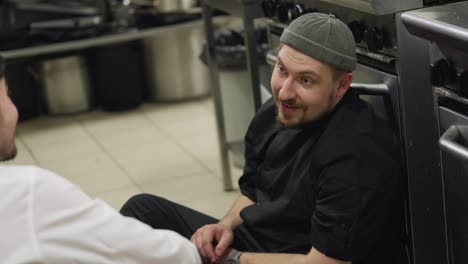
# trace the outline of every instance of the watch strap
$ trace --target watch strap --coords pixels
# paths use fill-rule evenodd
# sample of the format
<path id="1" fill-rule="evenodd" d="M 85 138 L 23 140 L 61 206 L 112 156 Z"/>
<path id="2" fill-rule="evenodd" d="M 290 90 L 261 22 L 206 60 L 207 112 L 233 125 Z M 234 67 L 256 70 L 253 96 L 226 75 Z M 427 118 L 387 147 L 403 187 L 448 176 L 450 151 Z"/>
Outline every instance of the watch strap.
<path id="1" fill-rule="evenodd" d="M 240 262 L 240 257 L 243 253 L 244 252 L 240 251 L 235 250 L 232 254 L 228 256 L 226 263 L 233 264 L 239 264 Z"/>

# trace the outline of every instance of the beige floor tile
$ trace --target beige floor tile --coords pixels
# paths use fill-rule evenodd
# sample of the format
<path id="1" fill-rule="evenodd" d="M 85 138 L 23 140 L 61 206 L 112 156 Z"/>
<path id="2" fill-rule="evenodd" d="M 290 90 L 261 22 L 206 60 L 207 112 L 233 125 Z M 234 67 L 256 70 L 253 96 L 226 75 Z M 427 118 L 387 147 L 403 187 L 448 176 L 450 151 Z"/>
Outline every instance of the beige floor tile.
<path id="1" fill-rule="evenodd" d="M 72 159 L 59 162 L 54 162 L 54 161 L 42 164 L 43 167 L 55 172 L 73 182 L 82 188 L 86 192 L 89 194 L 99 193 L 116 189 L 133 184 L 129 177 L 125 173 L 110 157 L 103 153 L 97 153 L 99 154 L 82 156 Z"/>
<path id="2" fill-rule="evenodd" d="M 151 124 L 146 125 L 148 126 L 133 129 L 131 130 L 117 131 L 113 133 L 103 134 L 97 134 L 95 137 L 98 142 L 108 151 L 112 151 L 114 149 L 124 148 L 133 146 L 137 145 L 141 145 L 146 143 L 163 141 L 169 138 L 157 128 Z"/>
<path id="3" fill-rule="evenodd" d="M 220 171 L 216 174 L 212 173 L 219 165 L 219 156 L 212 98 L 178 103 L 162 104 L 148 103 L 133 111 L 116 113 L 94 111 L 71 116 L 55 117 L 43 117 L 20 124 L 18 131 L 20 153 L 14 162 L 29 163 L 35 162 L 66 177 L 91 195 L 101 197 L 118 210 L 128 198 L 144 190 L 185 203 L 192 203 L 196 208 L 219 217 L 228 209 L 223 207 L 223 203 L 230 203 L 235 195 L 223 193 Z"/>
<path id="4" fill-rule="evenodd" d="M 230 168 L 231 176 L 231 180 L 233 188 L 237 189 L 238 187 L 238 181 L 241 176 L 242 176 L 243 170 L 243 169 L 238 167 L 231 164 Z M 223 181 L 223 176 L 221 168 L 221 163 L 211 162 L 213 163 L 209 163 L 209 170 Z"/>
<path id="5" fill-rule="evenodd" d="M 204 106 L 212 113 L 214 113 L 215 110 L 214 105 L 214 99 L 211 97 L 207 97 L 209 98 L 206 98 L 201 102 L 203 105 Z"/>
<path id="6" fill-rule="evenodd" d="M 131 111 L 125 112 L 108 113 L 104 112 L 97 112 L 88 115 L 84 117 L 79 118 L 80 122 L 87 131 L 94 136 L 111 134 L 116 132 L 131 131 L 145 127 L 149 125 L 148 121 L 142 113 L 137 109 Z"/>
<path id="7" fill-rule="evenodd" d="M 218 136 L 216 131 L 209 130 L 204 133 L 184 136 L 175 137 L 174 140 L 184 146 L 188 151 L 193 152 L 198 152 L 201 150 L 205 150 L 208 152 L 215 152 L 219 150 Z"/>
<path id="8" fill-rule="evenodd" d="M 68 142 L 46 145 L 36 148 L 32 148 L 32 152 L 35 158 L 38 160 L 39 164 L 43 164 L 54 161 L 59 161 L 72 160 L 81 156 L 92 155 L 97 155 L 98 153 L 102 153 L 102 149 L 96 142 L 89 138 L 83 138 Z"/>
<path id="9" fill-rule="evenodd" d="M 212 113 L 198 101 L 186 101 L 188 102 L 170 103 L 146 104 L 142 107 L 143 113 L 150 119 L 155 123 L 160 125 L 177 121 L 189 120 L 196 117 L 205 116 Z"/>
<path id="10" fill-rule="evenodd" d="M 71 142 L 78 139 L 82 139 L 88 137 L 88 135 L 82 127 L 71 119 L 72 120 L 60 118 L 58 119 L 44 119 L 42 124 L 39 120 L 34 120 L 33 126 L 26 123 L 21 123 L 18 128 L 18 135 L 27 146 L 32 149 L 38 149 L 47 146 Z"/>
<path id="11" fill-rule="evenodd" d="M 202 116 L 193 116 L 189 119 L 183 120 L 173 121 L 162 123 L 157 124 L 158 127 L 169 135 L 174 138 L 193 135 L 212 134 L 216 132 L 216 128 L 215 119 L 212 114 L 206 114 Z"/>
<path id="12" fill-rule="evenodd" d="M 133 183 L 130 179 L 121 169 L 117 168 L 108 169 L 97 171 L 92 174 L 88 174 L 82 177 L 76 178 L 73 182 L 79 186 L 87 193 L 93 195 L 100 193 L 119 189 L 129 185 L 132 185 Z"/>
<path id="13" fill-rule="evenodd" d="M 222 190 L 221 182 L 217 177 L 209 173 L 206 172 L 202 173 L 193 173 L 180 178 L 165 182 L 156 182 L 142 186 L 142 188 L 145 192 L 164 197 L 175 202 L 183 204 L 186 202 L 196 199 L 209 197 Z"/>
<path id="14" fill-rule="evenodd" d="M 200 161 L 204 163 L 208 163 L 214 160 L 219 160 L 220 155 L 219 148 L 218 140 L 216 132 L 210 131 L 204 133 L 196 134 L 185 136 L 175 137 L 174 139 L 182 148 L 195 157 Z"/>
<path id="15" fill-rule="evenodd" d="M 219 219 L 225 216 L 225 215 L 231 207 L 234 202 L 239 196 L 239 192 L 236 190 L 229 192 L 219 192 L 209 196 L 184 202 L 184 205 L 188 207 L 196 210 Z"/>
<path id="16" fill-rule="evenodd" d="M 207 130 L 203 133 L 176 137 L 175 136 L 174 141 L 184 146 L 184 148 L 194 154 L 199 153 L 203 151 L 210 153 L 219 154 L 218 134 L 217 134 L 216 130 Z"/>
<path id="17" fill-rule="evenodd" d="M 18 124 L 18 128 L 19 132 L 36 132 L 43 129 L 54 129 L 76 123 L 77 118 L 83 114 L 78 114 L 76 115 L 69 115 L 47 116 L 40 116 L 40 117 L 24 121 L 20 121 Z"/>
<path id="18" fill-rule="evenodd" d="M 117 210 L 121 210 L 120 209 L 127 200 L 134 195 L 142 193 L 142 191 L 135 185 L 131 185 L 111 191 L 102 193 L 99 193 L 94 196 L 97 198 L 99 198 L 105 201 Z"/>
<path id="19" fill-rule="evenodd" d="M 164 180 L 173 179 L 190 173 L 203 172 L 207 172 L 206 168 L 176 144 L 169 141 L 163 141 L 159 142 L 134 146 L 123 149 L 114 150 L 110 154 L 129 174 L 131 178 L 139 184 L 143 184 L 157 180 Z"/>
<path id="20" fill-rule="evenodd" d="M 29 150 L 19 138 L 17 136 L 16 143 L 15 141 L 17 148 L 17 155 L 13 160 L 7 161 L 6 160 L 5 164 L 16 165 L 36 165 L 37 163 L 36 161 Z"/>

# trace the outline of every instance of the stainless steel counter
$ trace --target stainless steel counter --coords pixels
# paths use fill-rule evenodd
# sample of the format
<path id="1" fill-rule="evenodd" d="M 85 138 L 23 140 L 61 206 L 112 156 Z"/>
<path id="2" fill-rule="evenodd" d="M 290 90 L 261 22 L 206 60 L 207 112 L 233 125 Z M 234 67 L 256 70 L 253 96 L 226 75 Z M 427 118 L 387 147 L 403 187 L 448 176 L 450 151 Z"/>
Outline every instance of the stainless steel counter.
<path id="1" fill-rule="evenodd" d="M 468 29 L 468 1 L 456 3 L 407 12 L 402 15 L 402 20 L 405 24 L 407 28 L 412 34 L 434 42 L 446 44 L 459 49 L 468 51 Z"/>
<path id="2" fill-rule="evenodd" d="M 125 42 L 134 40 L 147 38 L 158 34 L 165 33 L 168 31 L 184 27 L 190 27 L 194 24 L 203 24 L 202 19 L 173 25 L 141 30 L 132 29 L 118 33 L 116 33 L 90 38 L 78 40 L 68 41 L 44 45 L 41 45 L 18 49 L 2 51 L 0 51 L 0 55 L 7 59 L 12 59 L 28 57 L 64 52 L 74 50 L 84 49 L 93 47 Z"/>

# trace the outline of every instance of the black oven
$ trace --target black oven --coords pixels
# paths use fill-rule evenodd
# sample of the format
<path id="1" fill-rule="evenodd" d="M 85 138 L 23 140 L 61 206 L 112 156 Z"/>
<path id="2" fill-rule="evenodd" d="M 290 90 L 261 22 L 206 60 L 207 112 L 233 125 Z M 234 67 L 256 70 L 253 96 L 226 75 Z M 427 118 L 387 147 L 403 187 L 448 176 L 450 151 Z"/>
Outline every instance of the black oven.
<path id="1" fill-rule="evenodd" d="M 434 104 L 433 113 L 438 121 L 433 125 L 438 128 L 439 161 L 441 176 L 441 187 L 443 194 L 441 198 L 444 203 L 444 212 L 446 236 L 446 252 L 447 258 L 444 263 L 455 264 L 468 263 L 468 252 L 465 247 L 468 243 L 468 95 L 468 2 L 456 3 L 409 12 L 403 15 L 403 21 L 411 33 L 429 41 L 430 63 L 418 67 L 427 67 L 431 72 L 430 76 L 431 84 L 426 88 L 434 93 Z"/>

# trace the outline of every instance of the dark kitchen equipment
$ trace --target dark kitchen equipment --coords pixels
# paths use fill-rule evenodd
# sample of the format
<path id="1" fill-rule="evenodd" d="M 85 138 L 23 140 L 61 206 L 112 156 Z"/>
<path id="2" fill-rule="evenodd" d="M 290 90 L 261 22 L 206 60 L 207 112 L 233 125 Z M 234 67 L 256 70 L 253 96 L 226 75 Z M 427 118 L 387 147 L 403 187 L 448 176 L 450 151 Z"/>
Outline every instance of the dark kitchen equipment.
<path id="1" fill-rule="evenodd" d="M 8 83 L 10 96 L 15 105 L 18 110 L 20 121 L 31 119 L 37 117 L 41 114 L 41 100 L 40 85 L 33 76 L 30 67 L 32 61 L 28 59 L 20 59 L 16 60 L 6 60 L 6 69 L 5 76 Z"/>
<path id="2" fill-rule="evenodd" d="M 143 62 L 142 57 L 142 49 L 139 42 L 128 42 L 126 43 L 117 44 L 96 48 L 89 52 L 88 63 L 91 69 L 91 73 L 93 86 L 96 96 L 97 104 L 107 111 L 121 111 L 131 109 L 140 105 L 143 101 L 143 91 L 145 90 Z"/>
<path id="3" fill-rule="evenodd" d="M 103 10 L 99 9 L 96 3 L 90 5 L 90 1 L 52 0 L 8 0 L 5 5 L 7 10 L 9 25 L 10 29 L 27 27 L 34 22 L 46 21 L 58 19 L 66 19 L 76 17 L 89 17 L 102 15 Z"/>
<path id="4" fill-rule="evenodd" d="M 61 1 L 55 0 L 8 0 L 2 9 L 5 15 L 3 29 L 0 33 L 0 37 L 6 40 L 5 49 L 12 49 L 46 43 L 76 39 L 91 37 L 99 34 L 103 27 L 103 19 L 105 14 L 104 5 L 101 3 L 105 0 L 87 1 L 75 1 L 67 0 Z"/>
<path id="5" fill-rule="evenodd" d="M 434 140 L 438 144 L 437 161 L 440 165 L 441 173 L 439 180 L 439 188 L 443 190 L 442 194 L 431 198 L 443 201 L 444 207 L 443 216 L 446 224 L 442 227 L 446 232 L 446 245 L 443 249 L 447 255 L 446 263 L 453 264 L 468 263 L 468 253 L 465 248 L 468 241 L 468 228 L 466 224 L 468 220 L 468 215 L 466 209 L 468 202 L 467 190 L 468 186 L 468 140 L 468 84 L 467 80 L 468 64 L 468 1 L 433 7 L 406 13 L 402 15 L 402 19 L 407 29 L 414 35 L 426 40 L 429 45 L 430 60 L 418 67 L 430 67 L 431 73 L 430 83 L 426 85 L 426 89 L 435 94 L 434 105 L 432 109 L 428 109 L 427 114 L 435 117 L 437 121 L 432 124 L 437 129 L 439 138 Z"/>

